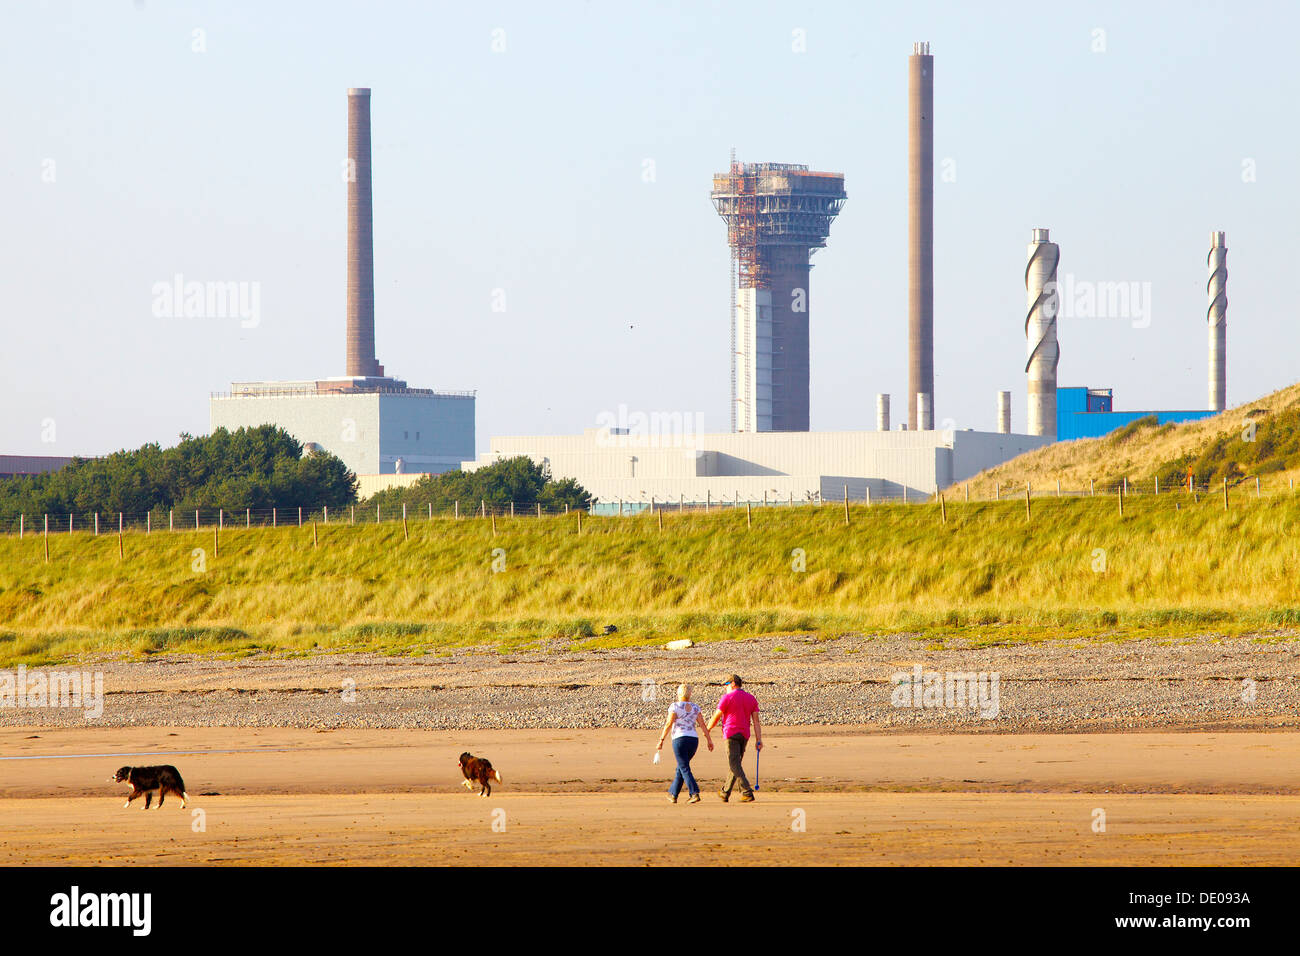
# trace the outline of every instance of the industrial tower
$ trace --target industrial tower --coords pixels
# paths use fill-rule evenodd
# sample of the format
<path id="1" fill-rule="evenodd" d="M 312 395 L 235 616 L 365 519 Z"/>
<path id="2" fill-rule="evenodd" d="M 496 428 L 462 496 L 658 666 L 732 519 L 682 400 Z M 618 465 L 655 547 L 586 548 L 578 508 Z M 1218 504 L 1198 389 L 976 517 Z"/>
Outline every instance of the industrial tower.
<path id="1" fill-rule="evenodd" d="M 811 253 L 825 245 L 830 226 L 846 199 L 843 174 L 811 171 L 804 165 L 737 162 L 733 155 L 729 170 L 713 176 L 712 198 L 717 211 L 726 224 L 732 257 L 732 328 L 731 428 L 733 432 L 809 431 L 809 282 Z"/>

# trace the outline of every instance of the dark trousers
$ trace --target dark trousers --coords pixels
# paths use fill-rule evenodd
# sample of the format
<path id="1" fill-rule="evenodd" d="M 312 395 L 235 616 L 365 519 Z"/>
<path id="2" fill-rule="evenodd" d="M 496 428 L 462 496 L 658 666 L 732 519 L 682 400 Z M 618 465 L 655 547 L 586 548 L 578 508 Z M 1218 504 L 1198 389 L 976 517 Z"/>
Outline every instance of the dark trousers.
<path id="1" fill-rule="evenodd" d="M 752 795 L 752 789 L 743 769 L 742 761 L 748 740 L 744 735 L 739 733 L 727 738 L 729 770 L 730 774 L 721 792 L 729 796 L 738 781 L 743 795 Z"/>
<path id="2" fill-rule="evenodd" d="M 698 748 L 699 740 L 697 736 L 683 735 L 673 739 L 672 744 L 677 766 L 676 773 L 669 792 L 676 799 L 684 783 L 688 789 L 688 793 L 693 796 L 699 793 L 699 787 L 691 771 L 690 762 Z"/>

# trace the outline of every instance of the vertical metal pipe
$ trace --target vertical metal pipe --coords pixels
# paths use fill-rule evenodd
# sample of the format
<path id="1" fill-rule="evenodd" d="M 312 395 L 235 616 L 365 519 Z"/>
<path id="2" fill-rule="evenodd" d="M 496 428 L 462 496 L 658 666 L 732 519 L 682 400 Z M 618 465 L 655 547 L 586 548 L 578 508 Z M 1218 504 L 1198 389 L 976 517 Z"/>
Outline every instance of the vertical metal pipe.
<path id="1" fill-rule="evenodd" d="M 876 414 L 878 431 L 887 432 L 890 430 L 890 395 L 883 393 L 878 393 L 876 403 L 877 409 Z"/>
<path id="2" fill-rule="evenodd" d="M 998 393 L 997 416 L 997 429 L 999 433 L 1009 434 L 1011 430 L 1011 391 L 1001 389 Z"/>
<path id="3" fill-rule="evenodd" d="M 1060 252 L 1057 244 L 1049 241 L 1049 229 L 1035 228 L 1028 249 L 1028 260 L 1025 271 L 1025 283 L 1028 309 L 1025 321 L 1025 332 L 1027 347 L 1027 430 L 1029 434 L 1055 438 L 1057 434 L 1056 411 L 1056 374 L 1059 361 L 1059 349 L 1057 339 L 1057 317 L 1059 310 L 1057 279 Z"/>
<path id="4" fill-rule="evenodd" d="M 910 429 L 927 428 L 918 417 L 917 394 L 934 395 L 933 362 L 933 63 L 929 42 L 914 44 L 913 54 L 909 57 L 908 160 L 908 186 L 909 200 L 908 245 L 909 346 L 908 357 L 908 423 Z"/>
<path id="5" fill-rule="evenodd" d="M 1209 349 L 1208 380 L 1208 394 L 1209 408 L 1214 411 L 1223 411 L 1226 407 L 1226 323 L 1227 309 L 1226 286 L 1227 276 L 1226 259 L 1227 253 L 1225 232 L 1212 232 L 1211 237 L 1211 247 L 1207 257 L 1209 276 L 1207 287 L 1209 306 L 1207 314 Z"/>

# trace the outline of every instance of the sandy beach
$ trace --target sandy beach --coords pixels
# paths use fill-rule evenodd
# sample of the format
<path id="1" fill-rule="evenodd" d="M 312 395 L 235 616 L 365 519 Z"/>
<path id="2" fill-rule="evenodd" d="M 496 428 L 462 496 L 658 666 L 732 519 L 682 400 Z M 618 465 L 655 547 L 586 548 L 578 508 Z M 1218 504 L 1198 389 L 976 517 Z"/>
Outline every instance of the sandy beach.
<path id="1" fill-rule="evenodd" d="M 655 734 L 625 730 L 409 731 L 143 727 L 120 729 L 7 728 L 0 738 L 0 865 L 458 864 L 654 864 L 686 859 L 702 864 L 958 864 L 1277 865 L 1300 861 L 1300 734 L 1281 732 L 1085 734 L 882 734 L 851 727 L 770 727 L 757 803 L 724 805 L 714 794 L 726 765 L 721 750 L 701 753 L 694 764 L 706 797 L 699 805 L 669 804 L 664 796 L 673 763 L 650 763 Z M 123 788 L 106 780 L 121 764 L 173 763 L 182 771 L 192 800 L 187 811 L 172 797 L 161 810 L 123 809 Z M 462 749 L 491 757 L 506 779 L 487 800 L 461 787 L 456 759 Z"/>

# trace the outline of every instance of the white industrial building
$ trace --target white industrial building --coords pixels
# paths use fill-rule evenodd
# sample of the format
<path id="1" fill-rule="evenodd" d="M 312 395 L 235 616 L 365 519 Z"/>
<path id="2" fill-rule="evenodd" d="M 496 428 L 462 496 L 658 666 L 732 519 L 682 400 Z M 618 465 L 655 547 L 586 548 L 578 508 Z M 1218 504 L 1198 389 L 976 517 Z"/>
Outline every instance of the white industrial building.
<path id="1" fill-rule="evenodd" d="M 465 457 L 475 450 L 475 398 L 473 392 L 450 392 L 410 388 L 395 380 L 367 383 L 324 381 L 234 383 L 231 392 L 211 395 L 210 424 L 212 429 L 278 425 L 305 445 L 314 444 L 340 458 L 355 474 L 438 473 L 457 469 Z"/>
<path id="2" fill-rule="evenodd" d="M 854 500 L 928 496 L 993 466 L 1050 442 L 1049 438 L 972 430 L 638 434 L 631 429 L 605 427 L 586 429 L 581 435 L 493 437 L 488 452 L 461 466 L 469 471 L 500 459 L 523 455 L 548 467 L 554 479 L 573 478 L 604 504 L 666 502 L 840 500 L 846 492 Z"/>

